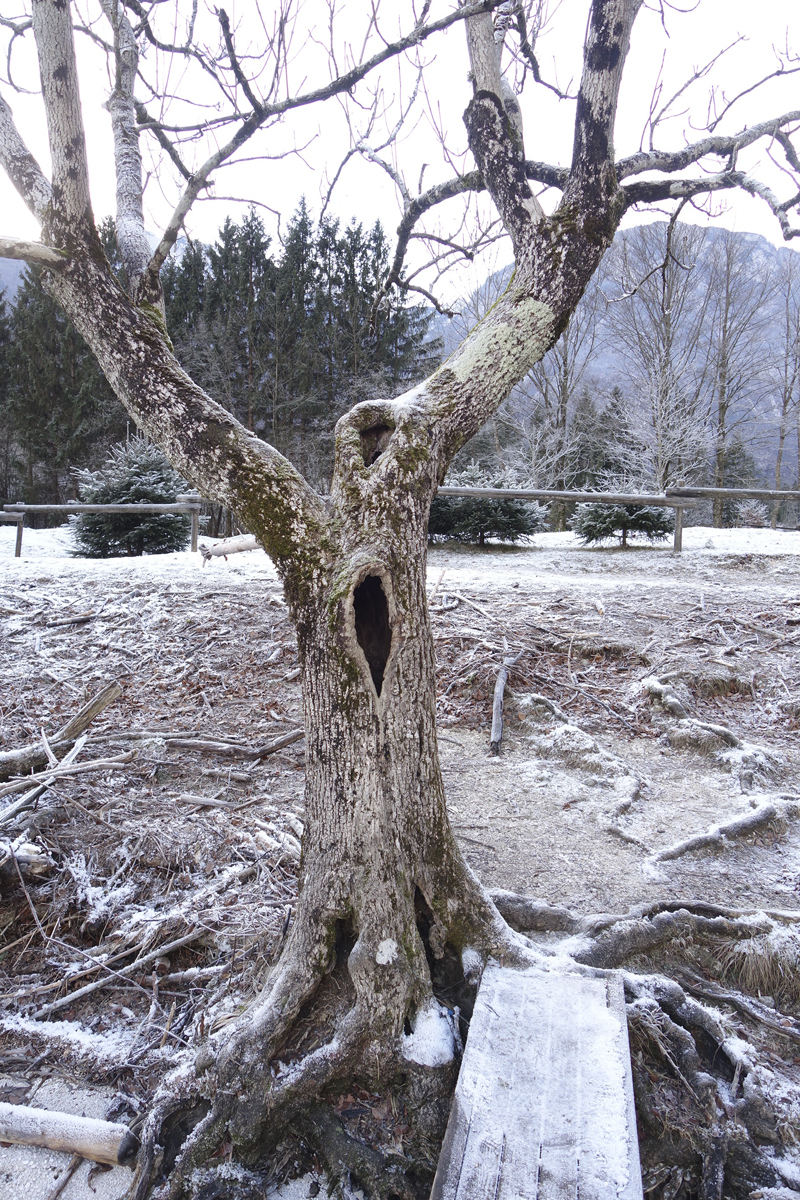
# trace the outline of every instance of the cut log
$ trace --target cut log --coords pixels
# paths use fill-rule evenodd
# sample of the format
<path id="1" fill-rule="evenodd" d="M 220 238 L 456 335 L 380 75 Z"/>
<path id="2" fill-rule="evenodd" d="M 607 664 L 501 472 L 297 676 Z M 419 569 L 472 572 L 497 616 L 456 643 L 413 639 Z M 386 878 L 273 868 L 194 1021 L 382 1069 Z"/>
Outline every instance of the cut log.
<path id="1" fill-rule="evenodd" d="M 126 1125 L 59 1112 L 0 1102 L 0 1142 L 37 1146 L 79 1155 L 87 1159 L 116 1166 L 129 1164 L 137 1152 L 139 1143 L 136 1137 Z"/>
<path id="2" fill-rule="evenodd" d="M 614 971 L 600 978 L 534 968 L 517 972 L 491 963 L 485 970 L 476 1003 L 447 1130 L 431 1194 L 431 1200 L 576 1200 L 643 1200 L 622 978 Z"/>
<path id="3" fill-rule="evenodd" d="M 93 720 L 122 694 L 122 687 L 116 682 L 112 682 L 105 687 L 90 701 L 80 709 L 71 720 L 48 741 L 53 752 L 67 750 L 78 736 L 90 725 Z M 4 780 L 16 775 L 24 774 L 48 762 L 47 753 L 41 741 L 34 744 L 0 753 L 0 780 Z"/>

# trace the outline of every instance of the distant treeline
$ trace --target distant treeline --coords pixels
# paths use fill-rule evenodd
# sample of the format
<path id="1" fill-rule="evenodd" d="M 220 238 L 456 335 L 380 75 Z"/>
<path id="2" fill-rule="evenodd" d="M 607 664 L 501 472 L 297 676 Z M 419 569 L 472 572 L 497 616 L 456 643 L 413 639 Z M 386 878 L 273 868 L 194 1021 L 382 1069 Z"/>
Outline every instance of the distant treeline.
<path id="1" fill-rule="evenodd" d="M 728 487 L 797 487 L 800 446 L 800 253 L 775 247 L 758 235 L 680 224 L 654 223 L 620 232 L 559 341 L 529 373 L 478 437 L 463 452 L 456 469 L 473 459 L 488 475 L 509 471 L 535 488 L 659 491 L 682 482 Z M 508 270 L 487 279 L 448 327 L 438 322 L 448 351 L 491 306 L 509 279 Z M 735 517 L 735 506 L 716 502 L 713 523 L 727 524 Z M 565 506 L 552 506 L 550 519 L 563 526 L 568 516 Z M 797 510 L 792 506 L 773 510 L 773 521 Z"/>
<path id="2" fill-rule="evenodd" d="M 252 209 L 239 224 L 227 219 L 213 247 L 190 241 L 162 270 L 168 330 L 178 359 L 194 379 L 247 426 L 267 438 L 319 486 L 324 487 L 331 460 L 333 428 L 338 417 L 360 399 L 401 393 L 437 363 L 441 343 L 429 338 L 430 309 L 409 305 L 395 290 L 383 300 L 373 320 L 374 303 L 388 266 L 389 244 L 379 223 L 368 231 L 354 220 L 344 227 L 330 217 L 315 224 L 303 202 L 288 225 L 282 245 L 273 247 L 261 220 Z M 32 502 L 58 502 L 76 496 L 73 469 L 98 467 L 110 445 L 134 431 L 84 342 L 43 289 L 38 271 L 27 268 L 13 302 L 0 301 L 0 496 Z M 100 231 L 111 266 L 121 274 L 113 221 L 107 219 Z"/>

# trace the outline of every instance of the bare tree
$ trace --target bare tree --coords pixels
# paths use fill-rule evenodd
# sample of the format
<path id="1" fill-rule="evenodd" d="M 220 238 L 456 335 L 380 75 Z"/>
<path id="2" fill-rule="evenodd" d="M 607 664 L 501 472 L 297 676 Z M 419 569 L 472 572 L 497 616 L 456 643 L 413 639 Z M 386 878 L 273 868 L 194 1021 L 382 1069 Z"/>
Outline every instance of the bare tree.
<path id="1" fill-rule="evenodd" d="M 792 417 L 800 404 L 798 389 L 800 382 L 800 265 L 794 256 L 781 256 L 779 268 L 779 280 L 776 289 L 780 298 L 780 336 L 775 361 L 770 364 L 769 376 L 778 417 L 777 442 L 775 465 L 775 489 L 780 490 L 782 486 L 782 471 L 786 439 Z M 773 504 L 771 515 L 771 527 L 776 529 L 780 510 L 780 500 Z"/>
<path id="2" fill-rule="evenodd" d="M 360 1080 L 373 1088 L 402 1075 L 427 1129 L 439 1133 L 454 1079 L 454 1046 L 431 1065 L 404 1029 L 447 1028 L 447 1014 L 434 995 L 430 964 L 454 964 L 472 982 L 490 955 L 513 965 L 542 961 L 528 940 L 512 930 L 466 864 L 448 823 L 436 742 L 434 650 L 426 603 L 426 527 L 430 503 L 451 459 L 559 338 L 630 206 L 739 187 L 764 198 L 790 238 L 796 195 L 784 201 L 736 166 L 738 153 L 760 138 L 787 140 L 800 111 L 727 135 L 712 133 L 675 152 L 645 150 L 615 164 L 613 135 L 620 85 L 641 0 L 591 0 L 569 166 L 561 169 L 526 158 L 519 100 L 501 74 L 503 45 L 515 37 L 516 52 L 536 74 L 524 6 L 474 0 L 433 21 L 427 0 L 402 37 L 384 38 L 370 7 L 370 53 L 353 53 L 323 86 L 288 89 L 293 6 L 287 2 L 266 29 L 266 50 L 258 59 L 237 54 L 235 32 L 220 10 L 220 40 L 212 53 L 158 35 L 157 20 L 165 6 L 140 0 L 100 0 L 107 25 L 85 27 L 111 47 L 115 83 L 110 101 L 118 185 L 117 226 L 128 282 L 124 292 L 109 269 L 94 224 L 69 0 L 33 0 L 30 27 L 36 39 L 53 174 L 48 180 L 24 144 L 5 100 L 0 103 L 0 161 L 43 228 L 40 242 L 0 241 L 0 253 L 43 265 L 51 291 L 93 350 L 113 387 L 136 421 L 205 495 L 231 508 L 261 541 L 280 574 L 298 638 L 306 729 L 306 818 L 298 906 L 284 949 L 250 1011 L 164 1084 L 145 1125 L 134 1194 L 143 1197 L 166 1162 L 175 1162 L 157 1194 L 176 1197 L 190 1189 L 193 1168 L 208 1161 L 226 1136 L 241 1156 L 253 1158 L 297 1121 L 335 1173 L 346 1172 L 340 1143 L 319 1115 L 321 1093 Z M 503 295 L 440 369 L 404 397 L 360 403 L 338 421 L 331 495 L 320 497 L 289 462 L 207 397 L 177 364 L 163 324 L 159 271 L 191 207 L 219 167 L 253 136 L 293 110 L 350 93 L 374 68 L 463 20 L 474 89 L 464 117 L 475 168 L 410 200 L 399 243 L 433 204 L 471 189 L 487 190 L 512 243 L 516 269 Z M 177 135 L 140 106 L 134 93 L 142 44 L 197 65 L 220 95 L 219 147 L 189 171 L 180 151 L 193 135 L 187 124 Z M 645 945 L 714 933 L 704 914 L 661 912 L 588 930 L 577 959 L 604 968 Z M 184 185 L 154 254 L 145 239 L 139 134 L 151 132 Z M 330 1041 L 285 1065 L 279 1055 L 337 957 L 345 955 L 349 984 L 339 993 Z M 393 1157 L 377 1162 L 355 1144 L 346 1151 L 370 1194 L 415 1196 L 415 1164 Z M 744 1133 L 723 1154 L 742 1147 L 745 1176 L 778 1186 L 780 1176 Z M 530 186 L 537 180 L 561 192 L 548 216 Z M 690 169 L 714 157 L 724 164 L 716 174 Z M 162 1128 L 170 1131 L 176 1154 L 162 1158 Z M 496 34 L 490 8 L 512 18 Z"/>
<path id="3" fill-rule="evenodd" d="M 754 261 L 750 249 L 740 236 L 724 230 L 711 247 L 711 270 L 707 285 L 710 291 L 705 342 L 707 402 L 707 414 L 712 442 L 714 487 L 732 486 L 724 477 L 730 436 L 741 429 L 752 416 L 762 393 L 768 358 L 766 334 L 768 301 L 775 285 L 770 273 Z M 713 524 L 719 528 L 723 525 L 723 501 L 718 498 L 713 501 Z"/>
<path id="4" fill-rule="evenodd" d="M 707 451 L 707 431 L 704 399 L 706 368 L 701 350 L 709 300 L 708 292 L 699 280 L 695 265 L 705 243 L 705 231 L 698 226 L 657 224 L 641 226 L 628 232 L 615 249 L 611 270 L 618 290 L 611 308 L 611 326 L 622 347 L 622 385 L 627 407 L 627 476 L 646 481 L 660 491 L 683 478 L 690 479 L 704 468 Z"/>

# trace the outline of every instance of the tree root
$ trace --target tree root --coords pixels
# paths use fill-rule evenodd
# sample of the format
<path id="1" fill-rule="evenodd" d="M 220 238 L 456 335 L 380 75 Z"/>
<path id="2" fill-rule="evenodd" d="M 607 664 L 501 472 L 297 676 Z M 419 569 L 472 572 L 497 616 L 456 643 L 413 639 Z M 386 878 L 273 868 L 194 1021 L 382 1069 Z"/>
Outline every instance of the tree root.
<path id="1" fill-rule="evenodd" d="M 317 1104 L 294 1123 L 301 1131 L 310 1145 L 324 1162 L 340 1164 L 340 1174 L 330 1182 L 340 1185 L 345 1194 L 359 1188 L 367 1195 L 385 1200 L 395 1196 L 401 1200 L 423 1200 L 431 1186 L 421 1186 L 403 1155 L 382 1153 L 352 1138 L 327 1104 Z"/>
<path id="2" fill-rule="evenodd" d="M 376 1025 L 374 1012 L 359 999 L 361 960 L 355 933 L 340 946 L 332 968 L 350 981 L 349 990 L 337 985 L 342 1004 L 323 1032 L 325 1043 L 303 1054 L 302 1030 L 315 1023 L 333 953 L 328 934 L 309 944 L 299 920 L 263 997 L 213 1053 L 211 1044 L 198 1056 L 194 1070 L 180 1069 L 164 1085 L 142 1133 L 142 1147 L 132 1200 L 256 1198 L 279 1160 L 298 1157 L 298 1137 L 310 1162 L 322 1163 L 331 1183 L 344 1198 L 359 1190 L 375 1200 L 424 1200 L 430 1185 L 457 1069 L 456 1060 L 437 1068 L 420 1066 L 405 1057 L 403 1035 L 390 1037 Z M 800 1031 L 762 1013 L 763 1007 L 687 973 L 680 976 L 687 989 L 663 976 L 625 973 L 625 982 L 644 1166 L 650 1200 L 745 1200 L 751 1188 L 788 1186 L 763 1146 L 780 1145 L 779 1122 L 744 1044 L 727 1033 L 722 1019 L 690 995 L 735 1006 L 773 1032 L 800 1041 Z M 463 1004 L 468 1018 L 481 962 L 501 955 L 508 966 L 543 960 L 552 950 L 523 935 L 560 932 L 559 953 L 568 952 L 581 970 L 600 971 L 660 952 L 696 961 L 701 952 L 717 963 L 735 947 L 772 936 L 798 917 L 793 913 L 750 914 L 709 904 L 666 902 L 622 914 L 583 915 L 509 892 L 479 893 L 475 904 L 467 879 L 456 918 L 466 943 L 463 954 L 448 944 L 441 920 L 418 892 L 416 924 L 427 955 L 432 989 L 444 989 L 445 1005 Z M 353 1107 L 352 1090 L 362 1088 L 372 1096 L 397 1099 L 417 1118 L 417 1129 L 403 1134 L 402 1150 L 354 1132 L 337 1114 Z"/>
<path id="3" fill-rule="evenodd" d="M 647 861 L 653 863 L 673 860 L 685 854 L 712 846 L 717 847 L 723 846 L 733 838 L 744 837 L 757 830 L 777 822 L 785 822 L 800 815 L 800 801 L 794 797 L 783 797 L 775 801 L 765 801 L 757 805 L 752 811 L 723 823 L 711 827 L 703 833 L 694 835 L 682 841 L 651 854 Z"/>
<path id="4" fill-rule="evenodd" d="M 764 1005 L 746 997 L 740 993 L 724 989 L 710 981 L 703 979 L 686 969 L 682 969 L 676 973 L 682 986 L 691 993 L 719 1004 L 729 1004 L 743 1015 L 797 1044 L 800 1044 L 800 1022 L 784 1017 L 777 1019 L 780 1015 L 768 1009 Z"/>
<path id="5" fill-rule="evenodd" d="M 640 1146 L 646 1195 L 663 1199 L 696 1196 L 704 1200 L 744 1200 L 756 1188 L 788 1188 L 787 1196 L 795 1185 L 781 1172 L 782 1160 L 763 1147 L 782 1147 L 776 1110 L 763 1089 L 759 1070 L 741 1053 L 742 1042 L 726 1036 L 720 1022 L 706 1009 L 689 998 L 678 984 L 659 976 L 625 976 L 635 1097 L 640 1128 Z"/>

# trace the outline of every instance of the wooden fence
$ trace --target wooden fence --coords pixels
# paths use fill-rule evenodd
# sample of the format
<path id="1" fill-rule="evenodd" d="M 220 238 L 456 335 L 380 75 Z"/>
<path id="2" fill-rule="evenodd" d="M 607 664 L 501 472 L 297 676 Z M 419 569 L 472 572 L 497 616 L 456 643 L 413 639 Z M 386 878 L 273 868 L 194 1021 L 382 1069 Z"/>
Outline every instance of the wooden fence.
<path id="1" fill-rule="evenodd" d="M 151 513 L 163 514 L 168 513 L 191 515 L 191 552 L 198 552 L 199 517 L 202 503 L 200 496 L 193 493 L 185 496 L 179 496 L 176 502 L 161 504 L 157 503 L 101 504 L 88 504 L 73 502 L 65 504 L 28 504 L 20 503 L 4 505 L 4 514 L 0 516 L 0 520 L 17 521 L 17 534 L 15 550 L 15 557 L 21 557 L 23 521 L 25 513 L 40 512 L 64 512 L 68 514 L 89 513 L 122 513 L 131 515 Z"/>
<path id="2" fill-rule="evenodd" d="M 739 500 L 751 498 L 772 501 L 786 499 L 800 500 L 800 491 L 794 490 L 691 488 L 668 488 L 664 494 L 635 494 L 536 489 L 463 488 L 443 486 L 439 488 L 438 495 L 483 498 L 535 500 L 546 502 L 560 501 L 572 503 L 593 503 L 663 507 L 673 508 L 675 512 L 674 551 L 680 553 L 682 549 L 683 513 L 685 509 L 695 507 L 700 500 L 717 498 Z"/>
<path id="3" fill-rule="evenodd" d="M 789 500 L 800 501 L 800 490 L 736 489 L 701 487 L 684 487 L 668 488 L 664 494 L 637 494 L 539 489 L 478 488 L 441 486 L 437 495 L 444 496 L 495 499 L 516 499 L 545 502 L 592 503 L 662 507 L 672 508 L 675 512 L 674 551 L 680 553 L 682 549 L 683 512 L 705 499 L 756 499 L 764 501 Z M 183 513 L 192 515 L 191 552 L 198 550 L 199 515 L 202 501 L 196 493 L 178 497 L 174 504 L 135 504 L 101 505 L 74 503 L 50 505 L 6 504 L 0 520 L 17 522 L 15 556 L 20 558 L 22 542 L 22 524 L 25 512 L 45 512 L 58 511 L 73 514 L 84 512 L 154 513 Z M 255 543 L 244 548 L 251 549 L 255 547 Z"/>

